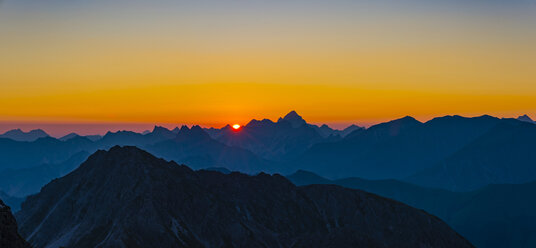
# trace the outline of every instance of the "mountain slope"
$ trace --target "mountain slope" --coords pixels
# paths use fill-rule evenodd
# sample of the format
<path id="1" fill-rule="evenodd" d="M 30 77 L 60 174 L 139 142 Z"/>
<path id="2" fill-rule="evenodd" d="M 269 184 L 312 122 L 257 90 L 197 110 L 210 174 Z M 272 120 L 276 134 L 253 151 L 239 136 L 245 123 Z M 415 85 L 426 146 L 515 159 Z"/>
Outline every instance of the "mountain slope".
<path id="1" fill-rule="evenodd" d="M 0 247 L 5 248 L 27 248 L 31 246 L 18 234 L 17 229 L 17 223 L 11 212 L 10 208 L 7 206 L 0 199 Z"/>
<path id="2" fill-rule="evenodd" d="M 408 181 L 417 184 L 429 187 L 437 187 L 457 191 L 467 191 L 477 189 L 489 184 L 525 183 L 536 180 L 536 125 L 517 121 L 513 122 L 503 122 L 433 167 L 422 171 L 406 179 Z"/>
<path id="3" fill-rule="evenodd" d="M 187 167 L 164 161 L 134 147 L 115 147 L 108 151 L 98 151 L 76 170 L 64 177 L 53 181 L 43 188 L 40 194 L 28 197 L 17 217 L 21 224 L 21 232 L 36 247 L 121 247 L 151 247 L 157 244 L 162 247 L 395 247 L 473 247 L 469 243 L 436 217 L 391 200 L 357 190 L 350 190 L 335 186 L 317 186 L 296 187 L 282 176 L 262 174 L 251 176 L 238 173 L 224 174 L 212 171 L 193 171 Z"/>
<path id="4" fill-rule="evenodd" d="M 444 190 L 426 188 L 395 180 L 366 180 L 358 178 L 348 178 L 336 180 L 328 180 L 310 172 L 300 171 L 286 177 L 298 185 L 321 184 L 333 184 L 355 189 L 363 190 L 400 201 L 438 216 L 479 248 L 525 248 L 536 247 L 536 228 L 533 224 L 536 219 L 536 200 L 531 196 L 536 194 L 536 182 L 516 185 L 508 184 L 490 185 L 478 190 L 469 192 L 455 192 Z"/>

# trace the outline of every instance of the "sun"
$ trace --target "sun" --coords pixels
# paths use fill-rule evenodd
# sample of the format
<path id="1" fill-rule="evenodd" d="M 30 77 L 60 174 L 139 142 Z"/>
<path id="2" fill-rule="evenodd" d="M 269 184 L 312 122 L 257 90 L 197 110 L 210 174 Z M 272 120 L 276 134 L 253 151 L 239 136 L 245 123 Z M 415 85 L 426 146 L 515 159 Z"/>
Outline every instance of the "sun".
<path id="1" fill-rule="evenodd" d="M 236 130 L 240 129 L 241 125 L 237 124 L 233 124 L 235 125 L 232 125 L 232 127 L 235 131 Z"/>

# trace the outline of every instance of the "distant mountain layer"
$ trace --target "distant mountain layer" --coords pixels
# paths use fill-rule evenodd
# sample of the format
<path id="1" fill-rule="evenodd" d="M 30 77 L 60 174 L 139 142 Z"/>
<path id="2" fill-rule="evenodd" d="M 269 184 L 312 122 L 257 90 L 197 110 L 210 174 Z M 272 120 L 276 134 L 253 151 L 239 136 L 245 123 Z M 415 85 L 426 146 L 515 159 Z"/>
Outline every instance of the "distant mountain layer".
<path id="1" fill-rule="evenodd" d="M 523 183 L 536 179 L 536 173 L 534 164 L 536 145 L 535 139 L 536 125 L 523 122 L 513 119 L 500 119 L 489 116 L 470 118 L 455 116 L 447 116 L 434 119 L 424 123 L 408 117 L 373 126 L 367 129 L 357 130 L 346 136 L 343 140 L 326 143 L 315 144 L 297 159 L 287 163 L 287 167 L 308 170 L 330 178 L 340 178 L 350 176 L 356 176 L 369 179 L 402 179 L 422 185 L 464 191 L 471 190 L 493 183 Z"/>
<path id="2" fill-rule="evenodd" d="M 4 201 L 5 205 L 9 206 L 13 212 L 17 212 L 19 210 L 22 203 L 25 199 L 25 197 L 16 197 L 9 195 L 6 193 L 2 191 L 0 191 L 0 199 Z"/>
<path id="3" fill-rule="evenodd" d="M 42 187 L 53 179 L 61 177 L 67 174 L 79 166 L 84 161 L 85 161 L 90 154 L 84 151 L 75 154 L 70 158 L 60 163 L 54 164 L 44 164 L 34 167 L 19 169 L 6 169 L 0 173 L 0 189 L 11 196 L 22 197 L 39 192 Z"/>
<path id="4" fill-rule="evenodd" d="M 17 227 L 17 223 L 11 212 L 10 208 L 0 199 L 0 248 L 28 248 L 31 246 L 18 234 Z"/>
<path id="5" fill-rule="evenodd" d="M 6 138 L 11 139 L 17 141 L 34 141 L 40 138 L 49 137 L 49 135 L 42 130 L 40 129 L 32 130 L 28 132 L 24 132 L 20 129 L 15 129 L 13 130 L 7 131 L 7 132 L 1 135 L 0 134 L 0 138 Z"/>
<path id="6" fill-rule="evenodd" d="M 518 120 L 531 123 L 536 124 L 536 121 L 532 120 L 528 115 L 523 115 L 521 116 L 520 116 L 516 119 Z"/>
<path id="7" fill-rule="evenodd" d="M 351 190 L 336 186 L 315 186 L 297 187 L 281 176 L 262 174 L 251 176 L 238 173 L 224 174 L 213 171 L 193 171 L 188 167 L 156 158 L 142 150 L 132 147 L 114 147 L 109 151 L 98 151 L 72 173 L 48 184 L 39 194 L 29 197 L 17 214 L 21 233 L 36 247 L 152 247 L 156 244 L 160 247 L 472 247 L 472 245 L 437 218 L 403 204 L 358 190 Z"/>
<path id="8" fill-rule="evenodd" d="M 203 129 L 198 126 L 177 128 L 172 130 L 157 126 L 146 134 L 127 131 L 109 132 L 99 140 L 73 134 L 60 140 L 50 137 L 39 138 L 32 142 L 22 142 L 7 138 L 0 138 L 0 180 L 0 189 L 14 196 L 36 193 L 50 179 L 64 175 L 77 166 L 69 162 L 80 153 L 90 154 L 99 149 L 107 149 L 116 145 L 128 145 L 140 147 L 166 159 L 187 164 L 195 169 L 214 167 L 223 167 L 229 170 L 250 173 L 266 172 L 287 174 L 300 169 L 309 170 L 329 178 L 356 176 L 369 179 L 387 179 L 392 178 L 409 181 L 416 184 L 459 191 L 468 191 L 493 183 L 525 183 L 536 179 L 533 163 L 536 144 L 533 137 L 536 125 L 513 119 L 500 119 L 489 116 L 470 118 L 455 116 L 439 117 L 424 123 L 408 117 L 376 125 L 366 129 L 355 127 L 351 128 L 352 132 L 344 136 L 326 126 L 320 127 L 306 123 L 297 113 L 293 112 L 276 122 L 268 120 L 253 120 L 237 132 L 229 127 L 221 129 Z M 327 138 L 325 132 L 332 132 Z"/>
<path id="9" fill-rule="evenodd" d="M 249 151 L 235 147 L 230 147 L 210 138 L 200 127 L 195 126 L 191 129 L 184 126 L 180 132 L 176 133 L 161 127 L 157 127 L 151 132 L 145 135 L 125 131 L 107 134 L 101 139 L 93 141 L 85 137 L 75 135 L 63 141 L 50 137 L 40 138 L 33 142 L 21 142 L 5 138 L 0 138 L 0 190 L 4 191 L 10 195 L 21 197 L 39 192 L 40 188 L 53 179 L 65 175 L 74 169 L 90 154 L 99 149 L 107 149 L 115 145 L 133 145 L 145 148 L 167 159 L 183 163 L 188 163 L 196 169 L 212 167 L 226 167 L 227 169 L 249 173 L 256 173 L 262 171 L 275 171 L 278 167 L 271 162 L 261 158 Z"/>
<path id="10" fill-rule="evenodd" d="M 515 122 L 502 122 L 456 152 L 441 161 L 435 166 L 422 171 L 404 180 L 428 187 L 438 187 L 458 191 L 474 190 L 490 184 L 519 183 L 526 183 L 536 180 L 536 125 L 527 123 Z"/>
<path id="11" fill-rule="evenodd" d="M 536 182 L 516 185 L 507 184 L 497 185 L 490 185 L 478 190 L 469 192 L 454 192 L 445 190 L 426 188 L 395 180 L 368 180 L 357 178 L 347 178 L 336 180 L 329 180 L 310 172 L 299 171 L 287 177 L 287 178 L 297 185 L 324 184 L 333 184 L 355 189 L 359 189 L 397 200 L 412 206 L 426 211 L 439 217 L 478 247 L 485 248 L 524 248 L 536 247 L 536 227 L 534 223 L 536 219 L 536 199 L 530 196 L 536 195 Z"/>
<path id="12" fill-rule="evenodd" d="M 275 122 L 268 119 L 258 120 L 252 120 L 238 131 L 228 126 L 221 129 L 206 129 L 211 137 L 227 145 L 238 147 L 249 150 L 265 159 L 277 161 L 282 161 L 292 159 L 298 156 L 316 143 L 340 140 L 343 135 L 361 128 L 353 125 L 342 131 L 332 129 L 326 125 L 318 126 L 309 124 L 299 115 L 294 111 L 292 111 L 284 117 Z"/>

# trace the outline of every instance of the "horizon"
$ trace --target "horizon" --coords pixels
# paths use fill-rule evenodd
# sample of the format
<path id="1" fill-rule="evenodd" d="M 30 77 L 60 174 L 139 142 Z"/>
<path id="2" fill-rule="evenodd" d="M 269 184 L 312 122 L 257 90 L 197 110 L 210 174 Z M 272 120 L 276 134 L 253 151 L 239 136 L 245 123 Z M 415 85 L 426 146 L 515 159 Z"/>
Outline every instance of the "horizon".
<path id="1" fill-rule="evenodd" d="M 199 126 L 203 128 L 211 128 L 220 129 L 228 125 L 237 124 L 241 126 L 247 125 L 250 121 L 268 119 L 276 123 L 278 118 L 286 116 L 283 115 L 276 118 L 253 118 L 248 121 L 243 123 L 235 122 L 226 123 L 221 125 L 206 125 L 194 123 L 113 123 L 100 123 L 96 122 L 90 123 L 74 123 L 44 122 L 40 123 L 36 122 L 4 122 L 0 121 L 0 135 L 8 131 L 19 129 L 24 132 L 27 132 L 38 129 L 42 130 L 52 137 L 56 138 L 60 138 L 69 134 L 74 133 L 84 136 L 89 135 L 104 135 L 108 132 L 129 131 L 140 133 L 147 131 L 151 131 L 158 126 L 171 130 L 176 127 L 187 126 L 190 128 L 193 126 Z M 482 117 L 486 115 L 498 118 L 502 118 L 506 119 L 511 118 L 515 119 L 525 115 L 532 119 L 532 115 L 527 113 L 520 114 L 516 116 L 499 116 L 488 114 L 466 115 L 453 114 L 441 115 L 424 118 L 418 118 L 414 116 L 408 115 L 376 122 L 370 122 L 366 123 L 362 122 L 328 123 L 312 122 L 298 112 L 297 112 L 307 123 L 319 126 L 326 125 L 335 130 L 342 130 L 352 125 L 356 125 L 360 127 L 369 128 L 372 126 L 398 119 L 408 116 L 414 118 L 420 122 L 424 123 L 435 118 L 450 116 L 460 116 L 466 118 Z"/>

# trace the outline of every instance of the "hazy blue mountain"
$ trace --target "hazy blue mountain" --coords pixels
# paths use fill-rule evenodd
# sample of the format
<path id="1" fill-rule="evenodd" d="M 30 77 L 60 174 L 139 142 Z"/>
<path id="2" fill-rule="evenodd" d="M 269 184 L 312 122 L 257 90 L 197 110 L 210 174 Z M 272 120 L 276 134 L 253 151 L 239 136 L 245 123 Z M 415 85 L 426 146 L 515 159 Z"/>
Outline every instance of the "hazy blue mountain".
<path id="1" fill-rule="evenodd" d="M 431 187 L 438 187 L 456 191 L 465 191 L 477 189 L 489 184 L 520 183 L 524 183 L 536 180 L 536 125 L 523 122 L 505 120 L 487 132 L 447 158 L 438 163 L 435 167 L 429 168 L 410 177 L 405 180 L 421 185 Z"/>
<path id="2" fill-rule="evenodd" d="M 16 129 L 5 132 L 4 134 L 0 135 L 0 138 L 6 138 L 11 139 L 17 141 L 34 141 L 40 138 L 48 137 L 49 135 L 45 132 L 43 130 L 39 129 L 32 130 L 28 132 L 24 132 L 20 129 Z"/>
<path id="3" fill-rule="evenodd" d="M 73 138 L 81 136 L 73 132 L 59 138 L 57 138 L 61 141 L 66 141 Z"/>
<path id="4" fill-rule="evenodd" d="M 157 156 L 180 163 L 184 163 L 189 165 L 193 168 L 198 169 L 213 167 L 223 167 L 233 171 L 239 171 L 247 173 L 256 173 L 262 171 L 277 171 L 276 164 L 267 160 L 261 158 L 249 151 L 238 147 L 231 147 L 213 139 L 199 126 L 194 126 L 190 129 L 184 125 L 177 134 L 175 138 L 157 143 L 152 145 L 143 146 L 145 149 Z"/>
<path id="5" fill-rule="evenodd" d="M 13 212 L 17 212 L 19 210 L 22 203 L 25 199 L 25 197 L 16 197 L 9 195 L 6 193 L 2 191 L 0 191 L 0 199 L 4 201 L 5 205 L 9 206 Z"/>
<path id="6" fill-rule="evenodd" d="M 86 160 L 90 154 L 85 151 L 80 151 L 72 156 L 72 157 L 62 162 L 55 164 L 44 164 L 39 166 L 20 169 L 7 169 L 0 172 L 0 190 L 3 191 L 12 196 L 20 197 L 24 197 L 28 195 L 38 193 L 42 187 L 52 180 L 58 178 L 67 174 L 79 166 L 79 164 Z"/>
<path id="7" fill-rule="evenodd" d="M 351 125 L 347 127 L 339 132 L 339 134 L 341 137 L 345 137 L 349 134 L 357 130 L 362 130 L 365 128 L 355 125 Z"/>
<path id="8" fill-rule="evenodd" d="M 249 150 L 258 155 L 266 159 L 278 161 L 287 160 L 297 156 L 314 144 L 325 140 L 316 130 L 316 126 L 313 127 L 305 122 L 296 112 L 292 111 L 284 117 L 275 122 L 268 119 L 260 120 L 252 120 L 238 131 L 234 130 L 229 125 L 219 130 L 207 130 L 213 138 L 227 145 L 238 147 Z"/>
<path id="9" fill-rule="evenodd" d="M 4 203 L 0 198 L 0 247 L 5 248 L 29 248 L 30 246 L 18 233 L 18 228 L 17 223 L 11 212 L 10 207 L 4 204 Z"/>
<path id="10" fill-rule="evenodd" d="M 347 178 L 336 180 L 330 180 L 306 171 L 299 171 L 286 177 L 297 185 L 322 184 L 332 184 L 350 188 L 363 190 L 400 201 L 416 208 L 422 209 L 439 217 L 478 247 L 485 248 L 527 248 L 536 246 L 536 227 L 533 223 L 536 219 L 536 200 L 532 197 L 536 192 L 536 182 L 516 185 L 507 184 L 497 185 L 490 185 L 478 190 L 469 192 L 455 192 L 438 189 L 427 188 L 395 180 L 367 180 L 359 178 Z"/>
<path id="11" fill-rule="evenodd" d="M 156 243 L 160 247 L 472 247 L 471 244 L 436 217 L 401 203 L 358 190 L 346 189 L 338 186 L 324 185 L 297 187 L 280 175 L 271 176 L 263 173 L 253 176 L 237 173 L 225 174 L 212 171 L 194 171 L 185 166 L 159 159 L 135 147 L 114 147 L 109 151 L 98 151 L 73 172 L 46 185 L 39 194 L 28 197 L 17 214 L 21 234 L 29 240 L 34 247 L 153 247 Z"/>
<path id="12" fill-rule="evenodd" d="M 153 131 L 145 135 L 129 131 L 109 132 L 100 140 L 93 141 L 85 137 L 75 135 L 63 141 L 51 137 L 41 138 L 33 142 L 20 142 L 5 138 L 0 138 L 0 172 L 9 169 L 24 174 L 23 172 L 34 173 L 43 170 L 47 171 L 43 180 L 51 179 L 50 176 L 58 173 L 51 173 L 51 168 L 59 164 L 65 163 L 70 164 L 67 160 L 81 152 L 92 153 L 98 149 L 103 149 L 118 145 L 131 145 L 146 148 L 166 158 L 189 163 L 196 168 L 217 167 L 226 167 L 233 170 L 247 173 L 263 171 L 276 171 L 278 167 L 273 163 L 261 158 L 249 151 L 241 148 L 227 146 L 211 138 L 200 128 L 196 126 L 191 129 L 184 126 L 182 132 L 176 133 L 165 128 L 156 126 Z M 35 184 L 28 188 L 27 181 L 18 182 L 14 180 L 5 180 L 4 185 L 5 190 L 17 195 L 34 190 L 36 185 L 47 183 L 40 180 Z M 22 176 L 15 177 L 22 180 Z"/>
<path id="13" fill-rule="evenodd" d="M 307 124 L 312 127 L 324 138 L 335 137 L 339 137 L 336 139 L 331 138 L 332 141 L 338 140 L 338 139 L 343 138 L 352 132 L 363 128 L 356 125 L 351 125 L 342 130 L 334 129 L 325 124 L 319 126 L 311 124 Z"/>
<path id="14" fill-rule="evenodd" d="M 525 115 L 520 116 L 516 119 L 518 120 L 530 123 L 536 124 L 536 121 L 532 120 L 529 116 L 525 114 Z"/>
<path id="15" fill-rule="evenodd" d="M 421 123 L 413 118 L 408 117 L 376 125 L 366 129 L 359 129 L 349 134 L 341 141 L 326 143 L 315 144 L 299 158 L 287 164 L 296 169 L 306 169 L 331 178 L 354 176 L 373 179 L 404 178 L 423 170 L 434 166 L 444 159 L 450 156 L 500 123 L 505 122 L 518 121 L 512 120 L 503 120 L 489 116 L 484 116 L 472 118 L 468 118 L 457 116 L 446 116 L 433 119 L 425 123 Z"/>
<path id="16" fill-rule="evenodd" d="M 44 137 L 32 142 L 20 142 L 4 138 L 0 138 L 0 171 L 7 169 L 20 169 L 38 166 L 44 164 L 55 164 L 60 163 L 68 159 L 77 153 L 84 151 L 91 153 L 96 150 L 96 146 L 94 142 L 84 137 L 76 137 L 65 141 L 61 141 L 51 137 Z"/>
<path id="17" fill-rule="evenodd" d="M 97 141 L 103 137 L 99 135 L 87 135 L 83 136 L 79 135 L 76 133 L 70 133 L 66 135 L 59 138 L 59 140 L 64 141 L 66 141 L 73 138 L 80 137 L 84 137 L 92 141 Z"/>
<path id="18" fill-rule="evenodd" d="M 141 146 L 154 144 L 163 141 L 172 139 L 177 135 L 165 127 L 155 126 L 153 131 L 144 134 L 128 131 L 108 132 L 102 139 L 98 141 L 100 147 L 109 147 L 117 145 L 124 145 Z"/>

